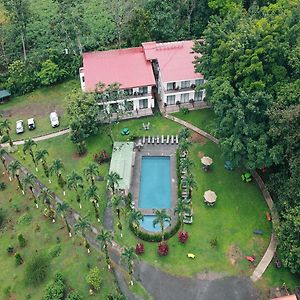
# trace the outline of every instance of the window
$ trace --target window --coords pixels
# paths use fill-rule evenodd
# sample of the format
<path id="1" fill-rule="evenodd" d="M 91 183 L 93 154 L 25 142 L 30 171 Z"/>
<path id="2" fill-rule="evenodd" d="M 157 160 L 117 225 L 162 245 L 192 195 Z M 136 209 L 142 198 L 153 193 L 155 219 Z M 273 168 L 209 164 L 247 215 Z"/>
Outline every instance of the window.
<path id="1" fill-rule="evenodd" d="M 85 81 L 85 77 L 84 76 L 81 77 L 82 79 L 83 84 Z"/>
<path id="2" fill-rule="evenodd" d="M 167 90 L 174 90 L 176 87 L 176 83 L 174 82 L 170 82 L 172 83 L 167 83 Z"/>
<path id="3" fill-rule="evenodd" d="M 148 92 L 148 87 L 146 86 L 142 86 L 144 87 L 139 87 L 139 94 L 141 95 L 149 93 Z"/>
<path id="4" fill-rule="evenodd" d="M 204 83 L 204 79 L 196 79 L 195 82 L 196 85 L 199 85 Z"/>
<path id="5" fill-rule="evenodd" d="M 148 107 L 148 99 L 140 99 L 139 102 L 139 109 L 149 108 Z"/>
<path id="6" fill-rule="evenodd" d="M 167 96 L 167 104 L 170 105 L 175 104 L 175 95 L 170 95 L 172 96 Z"/>
<path id="7" fill-rule="evenodd" d="M 189 102 L 189 93 L 183 93 L 185 94 L 181 94 L 180 97 L 180 102 L 183 103 Z"/>
<path id="8" fill-rule="evenodd" d="M 124 91 L 125 95 L 129 96 L 133 95 L 133 89 L 132 88 L 130 89 L 125 89 Z"/>
<path id="9" fill-rule="evenodd" d="M 196 91 L 195 94 L 194 100 L 197 101 L 201 101 L 202 99 L 203 91 Z"/>
<path id="10" fill-rule="evenodd" d="M 190 88 L 190 81 L 183 81 L 181 82 L 181 86 L 182 90 L 184 88 Z"/>

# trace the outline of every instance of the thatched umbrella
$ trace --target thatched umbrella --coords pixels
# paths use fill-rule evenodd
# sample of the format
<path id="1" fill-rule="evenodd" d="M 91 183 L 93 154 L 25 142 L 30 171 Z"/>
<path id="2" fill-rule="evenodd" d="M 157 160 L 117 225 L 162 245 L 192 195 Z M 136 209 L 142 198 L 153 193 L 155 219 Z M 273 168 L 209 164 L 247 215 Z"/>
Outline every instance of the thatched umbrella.
<path id="1" fill-rule="evenodd" d="M 210 190 L 209 190 L 205 192 L 204 195 L 204 201 L 209 204 L 212 205 L 214 204 L 217 198 L 217 195 L 215 194 L 216 193 Z"/>
<path id="2" fill-rule="evenodd" d="M 203 156 L 201 159 L 201 163 L 206 166 L 210 166 L 213 162 L 212 158 L 211 158 L 207 156 Z"/>

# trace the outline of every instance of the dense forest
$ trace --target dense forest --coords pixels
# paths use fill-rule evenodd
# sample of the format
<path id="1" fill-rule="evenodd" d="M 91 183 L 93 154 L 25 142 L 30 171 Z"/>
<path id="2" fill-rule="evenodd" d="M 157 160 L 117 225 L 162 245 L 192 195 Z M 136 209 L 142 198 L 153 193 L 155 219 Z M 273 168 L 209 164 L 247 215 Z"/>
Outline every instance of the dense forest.
<path id="1" fill-rule="evenodd" d="M 204 42 L 195 44 L 195 51 L 204 54 L 196 63 L 197 70 L 203 73 L 207 81 L 205 85 L 209 101 L 218 118 L 216 133 L 220 139 L 225 158 L 230 160 L 236 165 L 244 165 L 250 169 L 261 169 L 274 199 L 280 215 L 280 224 L 276 229 L 280 243 L 279 250 L 284 263 L 295 273 L 300 273 L 300 191 L 299 187 L 300 167 L 300 0 L 246 1 L 234 0 L 79 0 L 0 0 L 0 88 L 8 88 L 15 94 L 23 94 L 42 86 L 47 86 L 77 75 L 81 60 L 81 53 L 85 51 L 109 49 L 136 46 L 145 41 L 169 41 L 203 38 Z"/>

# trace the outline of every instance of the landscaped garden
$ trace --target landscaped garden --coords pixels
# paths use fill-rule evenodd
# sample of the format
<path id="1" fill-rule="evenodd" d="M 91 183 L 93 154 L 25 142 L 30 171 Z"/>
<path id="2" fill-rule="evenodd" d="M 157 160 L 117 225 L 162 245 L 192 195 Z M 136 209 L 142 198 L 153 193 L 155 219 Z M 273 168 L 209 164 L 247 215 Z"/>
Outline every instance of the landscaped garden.
<path id="1" fill-rule="evenodd" d="M 66 95 L 71 92 L 71 90 L 78 87 L 78 81 L 73 80 L 48 88 L 42 88 L 28 94 L 18 97 L 14 97 L 9 101 L 7 103 L 1 104 L 0 109 L 1 120 L 6 119 L 10 120 L 11 133 L 11 137 L 13 140 L 22 139 L 39 136 L 51 132 L 60 130 L 69 126 L 67 117 L 65 113 L 66 103 Z M 52 111 L 56 111 L 59 117 L 60 124 L 59 127 L 53 128 L 51 126 L 49 116 Z M 23 120 L 25 132 L 21 134 L 16 133 L 16 120 Z M 34 118 L 36 125 L 36 129 L 29 131 L 27 124 L 27 119 Z"/>

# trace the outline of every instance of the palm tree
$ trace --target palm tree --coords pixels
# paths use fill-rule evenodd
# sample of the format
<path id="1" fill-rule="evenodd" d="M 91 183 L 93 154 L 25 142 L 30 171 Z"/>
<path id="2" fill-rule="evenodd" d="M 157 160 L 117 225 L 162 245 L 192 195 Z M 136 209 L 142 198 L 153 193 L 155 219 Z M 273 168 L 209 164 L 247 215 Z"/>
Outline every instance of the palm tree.
<path id="1" fill-rule="evenodd" d="M 189 194 L 189 198 L 191 198 L 192 194 L 192 190 L 193 188 L 197 188 L 197 184 L 192 174 L 188 174 L 190 175 L 181 180 L 181 186 L 185 187 L 188 190 Z"/>
<path id="2" fill-rule="evenodd" d="M 41 162 L 44 170 L 45 175 L 48 179 L 50 184 L 51 182 L 51 181 L 49 177 L 49 170 L 46 159 L 46 155 L 47 157 L 49 154 L 47 150 L 43 149 L 44 150 L 37 150 L 35 154 L 36 163 Z"/>
<path id="3" fill-rule="evenodd" d="M 181 231 L 183 231 L 184 223 L 183 221 L 185 213 L 190 213 L 190 208 L 188 204 L 184 202 L 182 198 L 179 198 L 177 202 L 177 204 L 174 211 L 174 214 L 178 214 L 179 221 L 181 226 Z"/>
<path id="4" fill-rule="evenodd" d="M 10 133 L 11 128 L 10 125 L 10 121 L 7 119 L 5 119 L 5 120 L 1 122 L 1 128 L 4 132 L 5 131 L 9 141 L 9 145 L 12 147 L 13 146 L 13 142 L 11 138 Z"/>
<path id="5" fill-rule="evenodd" d="M 115 189 L 116 185 L 118 187 L 119 185 L 119 181 L 121 178 L 119 174 L 115 172 L 112 172 L 107 175 L 107 184 L 110 189 L 111 189 L 113 194 L 115 193 Z"/>
<path id="6" fill-rule="evenodd" d="M 190 133 L 189 129 L 185 127 L 186 128 L 184 128 L 180 131 L 178 135 L 179 139 L 179 140 L 183 140 L 187 139 L 190 135 Z"/>
<path id="7" fill-rule="evenodd" d="M 191 144 L 191 143 L 188 139 L 185 139 L 181 140 L 178 146 L 178 148 L 180 152 L 180 153 L 184 153 L 188 151 L 188 149 Z"/>
<path id="8" fill-rule="evenodd" d="M 51 199 L 53 198 L 51 192 L 45 186 L 40 192 L 38 196 L 38 198 L 41 202 L 45 204 L 48 210 L 48 215 L 51 219 L 52 217 L 53 224 L 55 221 L 55 214 L 52 208 L 51 207 Z"/>
<path id="9" fill-rule="evenodd" d="M 171 221 L 171 217 L 167 214 L 166 209 L 159 210 L 155 209 L 157 210 L 154 210 L 155 218 L 153 221 L 153 225 L 154 227 L 158 224 L 159 224 L 161 228 L 162 240 L 163 242 L 164 240 L 164 228 L 165 224 L 163 223 L 167 222 L 170 226 Z"/>
<path id="10" fill-rule="evenodd" d="M 25 140 L 23 147 L 23 152 L 25 155 L 28 151 L 30 155 L 35 166 L 36 170 L 37 171 L 38 171 L 37 166 L 37 161 L 35 157 L 35 155 L 33 151 L 33 148 L 34 146 L 37 147 L 36 141 L 35 143 L 32 139 L 27 139 L 29 140 Z"/>
<path id="11" fill-rule="evenodd" d="M 15 161 L 10 162 L 8 166 L 9 178 L 10 182 L 12 179 L 12 178 L 16 178 L 18 185 L 24 195 L 24 191 L 20 180 L 20 175 L 21 165 L 18 160 L 13 160 Z"/>
<path id="12" fill-rule="evenodd" d="M 5 149 L 4 149 L 0 147 L 0 158 L 2 162 L 5 169 L 6 170 L 7 170 L 6 161 L 5 157 L 6 153 Z"/>
<path id="13" fill-rule="evenodd" d="M 84 175 L 85 175 L 88 182 L 91 182 L 92 185 L 95 185 L 95 177 L 100 175 L 98 165 L 92 162 L 93 163 L 89 163 L 89 164 L 84 170 Z"/>
<path id="14" fill-rule="evenodd" d="M 121 237 L 123 237 L 122 231 L 121 214 L 122 207 L 123 209 L 125 205 L 125 200 L 123 195 L 119 194 L 117 195 L 113 195 L 112 199 L 111 200 L 112 207 L 114 208 L 117 215 L 118 221 L 118 228 L 120 229 L 121 233 Z"/>
<path id="15" fill-rule="evenodd" d="M 99 196 L 97 192 L 97 187 L 95 185 L 91 185 L 86 191 L 84 195 L 86 199 L 86 200 L 90 201 L 93 205 L 95 211 L 95 215 L 98 222 L 100 222 L 99 211 L 98 213 L 99 201 Z"/>
<path id="16" fill-rule="evenodd" d="M 72 237 L 71 229 L 67 220 L 66 214 L 67 210 L 68 212 L 69 206 L 66 202 L 61 202 L 63 203 L 57 203 L 57 205 L 56 210 L 58 214 L 60 214 L 63 219 L 64 220 L 68 231 L 69 237 Z"/>
<path id="17" fill-rule="evenodd" d="M 38 208 L 38 205 L 35 193 L 34 192 L 33 188 L 36 181 L 36 179 L 34 175 L 30 173 L 26 173 L 22 179 L 22 185 L 24 189 L 29 188 L 30 192 L 31 191 L 34 201 L 36 208 Z"/>
<path id="18" fill-rule="evenodd" d="M 179 168 L 181 172 L 186 171 L 188 174 L 191 168 L 194 164 L 188 157 L 185 158 L 180 160 Z"/>
<path id="19" fill-rule="evenodd" d="M 65 181 L 62 176 L 62 171 L 64 170 L 64 166 L 61 160 L 59 159 L 55 159 L 49 169 L 50 175 L 51 175 L 55 174 L 57 177 L 57 181 L 59 185 L 63 190 L 63 194 L 65 195 L 65 193 L 64 189 L 63 189 L 65 185 Z"/>
<path id="20" fill-rule="evenodd" d="M 74 190 L 76 194 L 76 199 L 79 204 L 80 209 L 82 208 L 81 204 L 81 200 L 79 192 L 79 189 L 83 189 L 83 179 L 79 174 L 74 171 L 73 170 L 71 174 L 67 176 L 67 186 L 69 190 Z"/>
<path id="21" fill-rule="evenodd" d="M 108 251 L 108 245 L 112 245 L 112 236 L 111 232 L 106 230 L 102 229 L 100 233 L 97 237 L 96 240 L 99 242 L 100 246 L 104 251 L 106 258 L 106 262 L 109 270 L 111 267 L 111 263 Z"/>
<path id="22" fill-rule="evenodd" d="M 85 246 L 87 249 L 88 253 L 90 253 L 90 246 L 87 240 L 86 235 L 86 231 L 91 229 L 91 226 L 86 216 L 82 218 L 80 217 L 78 221 L 74 226 L 75 232 L 76 234 L 79 230 L 84 240 Z"/>
<path id="23" fill-rule="evenodd" d="M 141 211 L 134 209 L 130 212 L 130 221 L 133 225 L 134 227 L 138 229 L 140 226 L 140 222 L 144 220 L 144 216 L 141 212 Z"/>
<path id="24" fill-rule="evenodd" d="M 126 247 L 121 255 L 121 260 L 125 262 L 127 264 L 129 276 L 130 276 L 130 285 L 133 285 L 133 270 L 134 260 L 137 259 L 137 254 L 136 256 L 135 249 L 132 247 L 128 248 Z"/>

